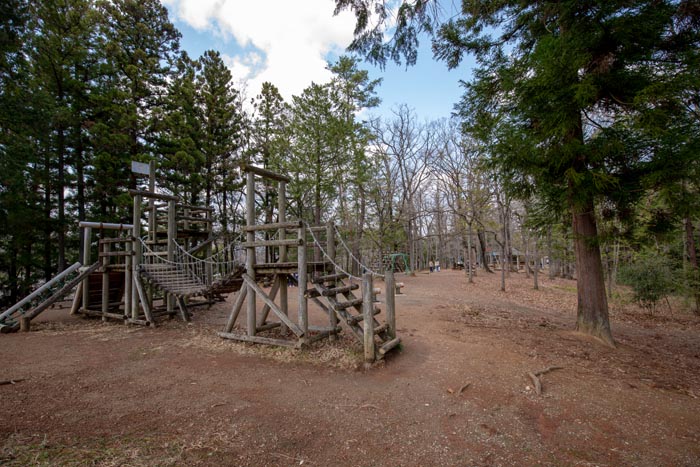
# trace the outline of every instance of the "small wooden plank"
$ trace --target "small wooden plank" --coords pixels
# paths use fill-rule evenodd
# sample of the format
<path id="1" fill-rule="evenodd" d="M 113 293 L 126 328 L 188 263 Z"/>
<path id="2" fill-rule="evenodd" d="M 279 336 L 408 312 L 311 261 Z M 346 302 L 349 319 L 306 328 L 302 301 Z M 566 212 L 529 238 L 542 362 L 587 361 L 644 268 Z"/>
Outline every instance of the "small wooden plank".
<path id="1" fill-rule="evenodd" d="M 384 355 L 397 346 L 401 343 L 401 340 L 398 336 L 382 345 L 379 349 L 379 354 Z"/>
<path id="2" fill-rule="evenodd" d="M 250 336 L 242 334 L 219 332 L 217 334 L 224 339 L 228 339 L 261 344 L 281 346 L 289 347 L 293 348 L 297 346 L 297 342 L 293 341 L 271 338 L 259 336 Z"/>

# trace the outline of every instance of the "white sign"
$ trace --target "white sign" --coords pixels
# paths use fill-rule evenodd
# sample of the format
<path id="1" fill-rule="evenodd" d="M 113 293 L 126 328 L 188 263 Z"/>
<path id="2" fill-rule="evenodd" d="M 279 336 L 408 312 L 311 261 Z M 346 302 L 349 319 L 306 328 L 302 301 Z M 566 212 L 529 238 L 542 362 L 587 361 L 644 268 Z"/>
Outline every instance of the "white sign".
<path id="1" fill-rule="evenodd" d="M 148 163 L 144 163 L 135 161 L 131 161 L 131 168 L 132 172 L 145 175 L 150 175 L 150 167 Z"/>

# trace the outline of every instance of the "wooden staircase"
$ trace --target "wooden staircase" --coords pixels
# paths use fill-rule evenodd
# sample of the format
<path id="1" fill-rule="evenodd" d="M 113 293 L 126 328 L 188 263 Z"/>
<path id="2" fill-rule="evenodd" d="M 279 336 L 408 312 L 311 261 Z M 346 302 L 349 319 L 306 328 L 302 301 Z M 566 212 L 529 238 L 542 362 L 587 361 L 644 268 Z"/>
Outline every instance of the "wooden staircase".
<path id="1" fill-rule="evenodd" d="M 366 298 L 358 297 L 352 292 L 359 289 L 361 285 L 348 282 L 349 276 L 343 273 L 315 277 L 312 282 L 314 287 L 307 292 L 310 298 L 317 297 L 327 302 L 329 310 L 335 313 L 339 321 L 345 324 L 361 342 L 365 344 L 365 330 L 363 308 Z M 382 311 L 377 305 L 373 306 L 372 328 L 376 359 L 381 359 L 391 350 L 397 347 L 401 342 L 400 338 L 391 335 L 388 324 L 379 322 L 376 318 Z"/>

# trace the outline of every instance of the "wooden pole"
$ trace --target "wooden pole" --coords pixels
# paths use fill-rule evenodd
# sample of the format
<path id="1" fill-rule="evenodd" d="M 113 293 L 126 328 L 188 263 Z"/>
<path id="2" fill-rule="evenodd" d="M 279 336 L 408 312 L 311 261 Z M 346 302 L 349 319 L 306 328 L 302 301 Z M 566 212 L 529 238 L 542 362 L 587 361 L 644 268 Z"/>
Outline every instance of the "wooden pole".
<path id="1" fill-rule="evenodd" d="M 363 317 L 364 353 L 365 362 L 370 363 L 375 361 L 374 321 L 373 288 L 373 278 L 371 273 L 365 273 L 363 276 L 363 284 L 362 291 L 363 301 L 362 305 Z"/>
<path id="2" fill-rule="evenodd" d="M 255 224 L 255 205 L 254 198 L 255 194 L 254 179 L 254 172 L 247 172 L 246 195 L 246 224 L 250 227 Z M 254 290 L 251 286 L 247 285 L 247 336 L 255 336 L 256 332 L 256 295 Z M 255 263 L 255 247 L 251 246 L 246 248 L 246 273 L 255 281 L 255 273 L 254 269 Z M 255 239 L 255 233 L 251 230 L 246 232 L 246 239 L 248 244 L 252 244 Z"/>
<path id="3" fill-rule="evenodd" d="M 386 319 L 388 327 L 388 332 L 392 338 L 396 338 L 395 304 L 395 294 L 396 290 L 395 285 L 395 280 L 393 268 L 388 268 L 385 273 L 386 299 Z"/>
<path id="4" fill-rule="evenodd" d="M 125 275 L 124 277 L 125 285 L 124 315 L 126 319 L 131 316 L 132 296 L 133 289 L 132 288 L 132 264 L 133 242 L 134 241 L 128 240 L 125 243 L 125 251 L 128 253 L 125 259 Z"/>
<path id="5" fill-rule="evenodd" d="M 149 239 L 155 242 L 157 235 L 157 209 L 154 198 L 150 198 L 149 203 L 149 226 Z M 155 193 L 155 161 L 149 161 L 149 193 Z"/>
<path id="6" fill-rule="evenodd" d="M 303 330 L 304 335 L 308 335 L 308 304 L 306 296 L 307 288 L 307 253 L 306 228 L 303 224 L 298 230 L 298 236 L 301 244 L 298 248 L 298 304 L 298 319 L 299 327 Z"/>
<path id="7" fill-rule="evenodd" d="M 92 227 L 85 227 L 83 232 L 84 236 L 83 253 L 83 266 L 88 266 L 91 262 L 90 254 L 91 250 Z M 88 306 L 89 302 L 89 277 L 86 277 L 82 285 L 82 307 L 83 311 L 87 311 Z"/>
<path id="8" fill-rule="evenodd" d="M 167 237 L 167 260 L 174 263 L 175 255 L 175 251 L 176 231 L 177 227 L 176 220 L 176 203 L 173 199 L 168 202 L 168 214 Z M 175 297 L 171 294 L 167 293 L 166 296 L 166 309 L 169 313 L 174 311 L 175 301 Z"/>
<path id="9" fill-rule="evenodd" d="M 279 288 L 279 296 L 280 310 L 283 314 L 288 315 L 288 278 L 287 274 L 278 274 Z M 286 223 L 286 182 L 282 180 L 278 184 L 278 223 Z M 287 261 L 287 247 L 283 245 L 279 247 L 279 262 L 283 263 Z M 286 229 L 282 227 L 279 231 L 279 240 L 286 240 Z M 287 333 L 287 328 L 283 322 L 280 331 L 283 335 Z"/>
<path id="10" fill-rule="evenodd" d="M 109 268 L 108 268 L 110 259 L 108 254 L 110 251 L 110 243 L 102 243 L 102 250 L 103 255 L 102 260 L 102 266 L 103 270 L 102 275 L 102 292 L 101 301 L 102 321 L 107 322 L 107 314 L 109 311 Z M 100 237 L 103 237 L 102 233 Z"/>
<path id="11" fill-rule="evenodd" d="M 335 234 L 334 224 L 329 221 L 327 225 L 327 230 L 326 234 L 327 240 L 327 253 L 331 262 L 335 262 L 336 253 Z M 329 311 L 329 326 L 333 329 L 338 326 L 338 319 L 332 306 Z M 329 335 L 329 340 L 334 341 L 338 339 L 335 333 Z M 334 294 L 331 298 L 331 303 L 336 300 L 336 296 Z M 333 280 L 332 288 L 336 288 L 337 282 Z M 335 273 L 335 266 L 333 266 L 333 273 Z"/>
<path id="12" fill-rule="evenodd" d="M 138 319 L 139 309 L 139 296 L 144 294 L 134 292 L 138 291 L 137 281 L 138 269 L 142 261 L 142 246 L 140 241 L 141 235 L 141 207 L 142 199 L 141 195 L 134 195 L 133 216 L 133 231 L 132 236 L 134 241 L 133 248 L 134 254 L 132 264 L 132 272 L 131 276 L 132 280 L 132 291 L 131 296 L 132 300 L 131 311 L 131 317 L 134 321 Z"/>

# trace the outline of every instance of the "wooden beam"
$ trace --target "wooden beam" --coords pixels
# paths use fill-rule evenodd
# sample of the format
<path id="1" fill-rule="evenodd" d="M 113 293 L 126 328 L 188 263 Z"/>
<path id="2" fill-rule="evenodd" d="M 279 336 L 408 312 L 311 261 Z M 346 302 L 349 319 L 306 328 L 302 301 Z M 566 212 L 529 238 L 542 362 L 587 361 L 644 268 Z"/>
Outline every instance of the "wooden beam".
<path id="1" fill-rule="evenodd" d="M 240 246 L 244 248 L 253 247 L 288 246 L 297 247 L 303 245 L 303 241 L 300 239 L 288 239 L 284 240 L 266 240 L 268 241 L 259 240 L 251 242 L 243 242 Z"/>
<path id="2" fill-rule="evenodd" d="M 277 223 L 272 223 L 264 224 L 249 226 L 243 226 L 242 229 L 245 232 L 254 231 L 273 230 L 284 229 L 295 230 L 302 226 L 302 221 L 300 220 L 298 221 L 281 221 Z"/>
<path id="3" fill-rule="evenodd" d="M 242 171 L 251 174 L 253 174 L 276 181 L 281 182 L 290 183 L 291 179 L 287 177 L 265 169 L 244 163 L 240 165 Z"/>
<path id="4" fill-rule="evenodd" d="M 231 332 L 234 326 L 240 312 L 242 308 L 243 303 L 247 293 L 247 287 L 242 287 L 239 291 L 232 308 L 231 314 L 225 328 L 224 332 L 229 333 Z"/>
<path id="5" fill-rule="evenodd" d="M 303 337 L 305 333 L 301 328 L 294 323 L 285 315 L 280 311 L 278 307 L 256 283 L 248 274 L 243 274 L 242 276 L 245 282 L 255 293 L 260 296 L 263 301 L 269 305 L 271 310 L 285 325 L 291 329 L 293 333 L 299 337 Z"/>
<path id="6" fill-rule="evenodd" d="M 147 191 L 130 189 L 129 194 L 135 197 L 140 196 L 144 198 L 161 200 L 162 201 L 176 201 L 179 199 L 175 196 L 163 194 Z"/>
<path id="7" fill-rule="evenodd" d="M 253 336 L 231 333 L 218 332 L 219 336 L 225 339 L 237 340 L 245 342 L 249 342 L 270 345 L 282 346 L 289 347 L 293 348 L 297 346 L 297 342 L 279 339 L 270 338 L 258 336 Z"/>

